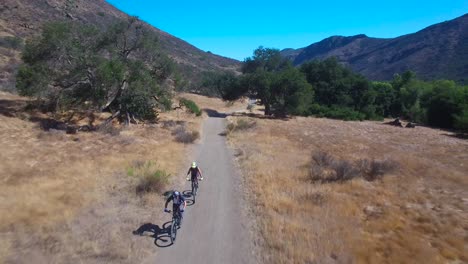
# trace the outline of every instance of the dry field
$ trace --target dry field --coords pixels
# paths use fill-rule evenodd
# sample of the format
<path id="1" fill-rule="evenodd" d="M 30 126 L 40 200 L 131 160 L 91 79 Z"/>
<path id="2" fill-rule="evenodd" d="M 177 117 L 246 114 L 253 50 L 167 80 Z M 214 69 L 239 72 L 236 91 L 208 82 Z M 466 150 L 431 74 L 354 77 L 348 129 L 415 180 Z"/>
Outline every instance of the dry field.
<path id="1" fill-rule="evenodd" d="M 247 98 L 242 98 L 236 101 L 227 102 L 223 101 L 218 98 L 202 96 L 195 94 L 183 93 L 178 96 L 192 100 L 198 104 L 202 110 L 203 109 L 213 110 L 221 113 L 225 113 L 242 110 L 246 109 Z"/>
<path id="2" fill-rule="evenodd" d="M 128 128 L 112 129 L 102 132 L 80 132 L 70 135 L 58 130 L 43 131 L 35 121 L 48 116 L 44 114 L 24 111 L 27 99 L 6 93 L 0 93 L 0 263 L 133 263 L 156 251 L 152 239 L 144 239 L 131 233 L 145 223 L 151 223 L 163 226 L 162 218 L 163 198 L 157 194 L 138 195 L 134 189 L 140 180 L 128 175 L 128 169 L 149 160 L 154 163 L 153 167 L 163 170 L 174 176 L 180 175 L 188 162 L 191 149 L 190 145 L 176 142 L 172 131 L 183 122 L 187 129 L 199 131 L 204 117 L 196 117 L 181 110 L 161 114 L 161 123 L 152 125 L 133 125 Z M 182 183 L 184 177 L 173 177 L 167 189 Z M 206 103 L 208 107 L 218 100 L 203 99 L 201 103 Z M 104 116 L 96 116 L 96 123 L 103 121 Z"/>
<path id="3" fill-rule="evenodd" d="M 253 205 L 252 213 L 257 216 L 258 241 L 263 251 L 263 263 L 468 263 L 468 141 L 456 138 L 450 132 L 422 127 L 411 129 L 393 127 L 376 122 L 347 122 L 335 120 L 299 117 L 288 120 L 276 120 L 253 117 L 232 116 L 227 118 L 233 123 L 255 124 L 250 128 L 234 130 L 228 134 L 229 142 L 236 152 Z M 383 176 L 381 180 L 372 181 L 356 178 L 345 182 L 313 183 L 309 174 L 312 162 L 312 154 L 318 151 L 327 152 L 336 158 L 354 162 L 360 159 L 392 160 L 400 164 L 398 169 Z"/>

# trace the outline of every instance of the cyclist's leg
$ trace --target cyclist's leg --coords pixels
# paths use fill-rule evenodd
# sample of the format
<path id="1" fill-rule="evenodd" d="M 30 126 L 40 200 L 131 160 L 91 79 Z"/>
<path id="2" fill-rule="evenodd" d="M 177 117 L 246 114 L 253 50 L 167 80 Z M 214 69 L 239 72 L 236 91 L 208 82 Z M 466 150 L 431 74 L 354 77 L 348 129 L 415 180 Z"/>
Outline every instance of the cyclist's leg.
<path id="1" fill-rule="evenodd" d="M 193 175 L 191 179 L 193 186 L 198 188 L 198 176 L 196 175 L 194 177 Z"/>
<path id="2" fill-rule="evenodd" d="M 178 212 L 178 205 L 177 207 L 174 203 L 173 206 L 173 211 L 172 209 L 173 214 L 173 218 L 174 216 L 175 218 Z"/>
<path id="3" fill-rule="evenodd" d="M 182 210 L 184 206 L 184 203 L 182 203 L 182 204 L 178 206 L 178 212 L 180 216 L 180 225 L 182 224 L 183 216 L 184 211 L 183 213 Z"/>

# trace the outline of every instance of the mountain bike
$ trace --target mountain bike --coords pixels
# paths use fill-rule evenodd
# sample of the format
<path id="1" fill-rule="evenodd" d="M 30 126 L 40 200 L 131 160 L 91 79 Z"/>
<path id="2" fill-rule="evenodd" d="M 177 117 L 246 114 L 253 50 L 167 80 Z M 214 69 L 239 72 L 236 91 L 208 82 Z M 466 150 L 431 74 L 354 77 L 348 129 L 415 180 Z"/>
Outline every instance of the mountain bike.
<path id="1" fill-rule="evenodd" d="M 176 239 L 177 233 L 177 231 L 180 226 L 181 216 L 180 209 L 173 211 L 173 213 L 170 232 L 171 243 L 174 243 Z M 170 214 L 171 210 L 170 210 L 165 211 Z"/>

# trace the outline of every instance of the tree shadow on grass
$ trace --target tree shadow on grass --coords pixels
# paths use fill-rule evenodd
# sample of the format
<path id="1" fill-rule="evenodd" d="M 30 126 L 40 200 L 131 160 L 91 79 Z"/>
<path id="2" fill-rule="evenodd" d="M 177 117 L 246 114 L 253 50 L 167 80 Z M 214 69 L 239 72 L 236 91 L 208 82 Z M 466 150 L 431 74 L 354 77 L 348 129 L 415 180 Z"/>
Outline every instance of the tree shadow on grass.
<path id="1" fill-rule="evenodd" d="M 235 113 L 231 113 L 230 116 L 250 117 L 253 118 L 262 119 L 279 120 L 283 121 L 287 121 L 291 119 L 291 116 L 280 116 L 268 115 L 252 113 L 240 112 L 233 112 Z"/>
<path id="2" fill-rule="evenodd" d="M 155 239 L 154 242 L 155 245 L 162 248 L 171 246 L 173 244 L 170 237 L 171 224 L 171 220 L 162 225 L 162 227 L 159 226 L 151 223 L 146 223 L 142 225 L 136 230 L 132 232 L 134 235 L 150 237 Z"/>
<path id="3" fill-rule="evenodd" d="M 40 112 L 44 112 L 40 105 L 30 104 L 23 100 L 10 100 L 0 99 L 0 115 L 3 115 L 7 117 L 20 118 L 26 121 L 37 123 L 43 131 L 49 131 L 50 129 L 66 131 L 67 134 L 75 134 L 77 130 L 86 132 L 95 131 L 96 129 L 93 125 L 89 125 L 79 126 L 73 123 L 69 123 L 62 121 L 49 117 L 37 114 Z M 26 114 L 24 116 L 21 114 Z"/>
<path id="4" fill-rule="evenodd" d="M 451 134 L 447 133 L 443 133 L 442 135 L 450 137 L 459 139 L 468 140 L 468 133 L 453 133 Z"/>
<path id="5" fill-rule="evenodd" d="M 24 108 L 25 102 L 22 100 L 12 100 L 0 99 L 0 114 L 5 116 L 8 117 L 16 117 L 17 113 L 20 112 L 21 108 Z"/>
<path id="6" fill-rule="evenodd" d="M 267 119 L 278 120 L 287 121 L 291 119 L 291 117 L 289 116 L 284 116 L 266 115 L 253 113 L 241 112 L 221 113 L 216 110 L 212 109 L 204 108 L 203 111 L 206 112 L 209 117 L 224 118 L 228 116 L 242 116 L 255 118 L 262 119 Z"/>

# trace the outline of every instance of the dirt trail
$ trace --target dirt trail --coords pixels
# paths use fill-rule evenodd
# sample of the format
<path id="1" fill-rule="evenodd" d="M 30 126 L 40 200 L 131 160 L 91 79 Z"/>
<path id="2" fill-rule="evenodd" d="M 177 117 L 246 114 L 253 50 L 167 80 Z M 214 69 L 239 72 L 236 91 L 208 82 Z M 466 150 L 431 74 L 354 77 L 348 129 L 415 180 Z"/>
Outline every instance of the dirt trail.
<path id="1" fill-rule="evenodd" d="M 252 241 L 249 235 L 247 222 L 243 210 L 242 199 L 239 194 L 240 186 L 240 179 L 233 162 L 233 156 L 226 144 L 226 140 L 221 134 L 225 128 L 225 118 L 210 113 L 211 117 L 206 120 L 203 127 L 203 140 L 196 148 L 195 157 L 203 171 L 205 180 L 201 182 L 198 196 L 195 204 L 187 207 L 182 227 L 178 232 L 175 244 L 165 248 L 158 249 L 156 254 L 145 260 L 144 263 L 253 263 L 252 254 Z M 190 186 L 188 181 L 183 191 L 187 194 Z M 171 216 L 167 214 L 166 218 L 169 222 Z M 165 224 L 166 228 L 171 224 Z"/>

